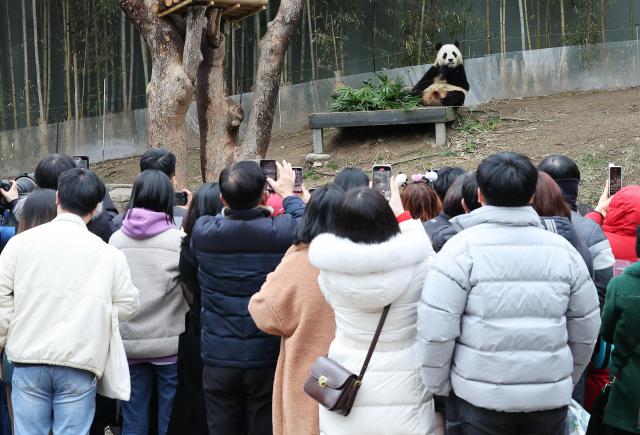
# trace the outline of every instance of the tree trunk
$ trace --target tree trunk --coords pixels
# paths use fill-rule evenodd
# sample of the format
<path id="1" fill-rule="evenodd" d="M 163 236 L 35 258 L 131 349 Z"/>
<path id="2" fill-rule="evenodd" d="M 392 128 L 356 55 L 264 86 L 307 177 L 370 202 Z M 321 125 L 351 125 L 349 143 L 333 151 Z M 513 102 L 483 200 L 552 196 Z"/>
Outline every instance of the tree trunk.
<path id="1" fill-rule="evenodd" d="M 251 114 L 248 122 L 247 129 L 242 145 L 242 150 L 239 156 L 244 159 L 257 158 L 264 158 L 269 144 L 282 67 L 282 60 L 300 20 L 303 8 L 303 0 L 281 0 L 278 12 L 274 20 L 269 25 L 266 33 L 260 42 L 260 55 L 258 69 L 255 81 Z"/>
<path id="2" fill-rule="evenodd" d="M 259 42 L 261 39 L 260 16 L 259 14 L 254 15 L 255 25 L 254 47 L 253 54 L 253 76 L 254 82 L 253 86 L 255 86 L 255 79 L 257 72 L 259 58 L 260 52 L 260 46 Z"/>
<path id="3" fill-rule="evenodd" d="M 239 104 L 232 99 L 228 97 L 225 71 L 225 37 L 220 27 L 221 12 L 215 9 L 208 19 L 206 37 L 202 44 L 204 59 L 198 71 L 197 88 L 197 95 L 198 115 L 200 131 L 200 152 L 201 172 L 203 181 L 216 181 L 222 169 L 237 159 L 238 153 L 237 133 L 243 118 L 243 111 Z"/>
<path id="4" fill-rule="evenodd" d="M 120 63 L 121 71 L 120 71 L 122 99 L 122 110 L 126 111 L 128 107 L 128 103 L 127 96 L 128 98 L 127 83 L 127 59 L 126 54 L 127 50 L 126 29 L 126 20 L 124 12 L 121 12 L 120 33 Z"/>
<path id="5" fill-rule="evenodd" d="M 606 42 L 606 0 L 600 0 L 600 26 L 601 38 L 601 42 L 604 43 Z"/>
<path id="6" fill-rule="evenodd" d="M 560 18 L 561 28 L 562 46 L 566 45 L 566 30 L 565 11 L 565 7 L 564 0 L 559 0 L 560 2 Z M 549 10 L 549 7 L 547 2 L 547 18 L 549 18 L 548 14 Z"/>
<path id="7" fill-rule="evenodd" d="M 27 36 L 26 13 L 26 7 L 25 0 L 21 0 L 23 41 L 24 67 L 24 96 L 25 114 L 25 118 L 26 126 L 29 127 L 31 126 L 31 121 L 30 92 L 29 65 Z"/>
<path id="8" fill-rule="evenodd" d="M 35 59 L 36 77 L 39 111 L 39 121 L 40 125 L 46 124 L 46 117 L 44 109 L 44 105 L 42 87 L 40 64 L 39 42 L 38 33 L 38 21 L 36 0 L 32 0 L 33 33 L 34 39 L 34 51 Z"/>
<path id="9" fill-rule="evenodd" d="M 202 33 L 206 20 L 204 7 L 189 7 L 185 38 L 170 19 L 161 19 L 151 12 L 151 0 L 120 0 L 120 6 L 140 32 L 148 44 L 152 59 L 151 79 L 147 87 L 147 132 L 148 144 L 155 148 L 165 148 L 173 152 L 177 158 L 175 186 L 179 189 L 188 187 L 187 167 L 186 126 L 185 116 L 194 95 L 196 76 L 202 57 L 200 46 Z"/>
<path id="10" fill-rule="evenodd" d="M 486 34 L 487 54 L 492 54 L 492 38 L 491 19 L 490 21 L 491 13 L 491 0 L 485 0 L 485 22 Z"/>
<path id="11" fill-rule="evenodd" d="M 13 127 L 16 131 L 18 128 L 18 121 L 17 116 L 18 112 L 17 101 L 14 66 L 13 61 L 12 43 L 11 22 L 11 17 L 9 9 L 9 1 L 5 1 L 5 12 L 7 32 L 7 46 L 9 62 L 9 67 L 11 86 L 11 93 L 13 113 Z"/>

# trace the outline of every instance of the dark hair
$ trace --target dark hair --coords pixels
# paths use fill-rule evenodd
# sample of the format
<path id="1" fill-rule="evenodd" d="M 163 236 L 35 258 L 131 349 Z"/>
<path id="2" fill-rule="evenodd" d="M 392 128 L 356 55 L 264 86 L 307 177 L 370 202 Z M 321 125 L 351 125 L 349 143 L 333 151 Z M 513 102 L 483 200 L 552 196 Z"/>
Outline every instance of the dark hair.
<path id="1" fill-rule="evenodd" d="M 220 173 L 219 183 L 221 194 L 224 200 L 231 209 L 242 210 L 247 210 L 255 207 L 259 205 L 265 188 L 266 180 L 265 176 L 258 163 L 251 161 L 241 161 L 225 169 Z"/>
<path id="2" fill-rule="evenodd" d="M 465 174 L 466 175 L 462 176 L 463 180 L 461 188 L 461 195 L 464 200 L 468 213 L 481 207 L 478 198 L 478 187 L 477 180 L 475 172 Z"/>
<path id="3" fill-rule="evenodd" d="M 338 186 L 342 188 L 344 192 L 356 188 L 369 186 L 370 178 L 362 169 L 354 167 L 347 167 L 340 171 L 334 179 L 334 183 Z"/>
<path id="4" fill-rule="evenodd" d="M 129 214 L 133 208 L 140 208 L 167 214 L 167 222 L 173 222 L 174 190 L 169 177 L 164 173 L 158 170 L 145 170 L 137 176 L 133 186 L 127 209 Z"/>
<path id="5" fill-rule="evenodd" d="M 450 218 L 464 214 L 466 214 L 461 202 L 462 198 L 462 188 L 464 180 L 464 174 L 457 177 L 449 188 L 443 202 L 443 212 Z"/>
<path id="6" fill-rule="evenodd" d="M 80 168 L 74 168 L 63 173 L 60 177 L 58 183 L 58 198 L 60 205 L 63 210 L 77 215 L 83 217 L 93 212 L 101 201 L 105 198 L 106 193 L 106 189 L 104 184 L 97 175 L 88 170 Z"/>
<path id="7" fill-rule="evenodd" d="M 527 156 L 521 154 L 509 152 L 502 152 L 491 155 L 483 160 L 478 167 L 476 175 L 479 188 L 485 199 L 487 205 L 507 207 L 527 206 L 535 192 L 538 178 L 538 172 Z"/>
<path id="8" fill-rule="evenodd" d="M 190 234 L 193 227 L 197 219 L 203 216 L 213 216 L 217 215 L 221 212 L 223 205 L 220 199 L 220 189 L 218 183 L 210 183 L 212 182 L 201 185 L 194 194 L 188 211 L 182 222 L 182 226 L 183 230 L 186 234 Z"/>
<path id="9" fill-rule="evenodd" d="M 56 197 L 56 192 L 51 189 L 38 189 L 29 194 L 25 200 L 17 233 L 23 232 L 27 230 L 52 221 L 57 216 Z"/>
<path id="10" fill-rule="evenodd" d="M 559 187 L 549 174 L 540 171 L 534 198 L 532 206 L 541 217 L 546 217 L 557 216 L 570 218 L 571 214 L 571 209 L 565 200 Z"/>
<path id="11" fill-rule="evenodd" d="M 157 170 L 163 172 L 167 177 L 171 178 L 175 175 L 176 161 L 176 156 L 172 153 L 163 149 L 149 149 L 140 157 L 140 172 L 143 172 L 147 170 Z"/>
<path id="12" fill-rule="evenodd" d="M 337 210 L 335 224 L 335 234 L 340 237 L 346 238 L 356 243 L 376 244 L 386 241 L 400 232 L 398 223 L 387 201 L 381 193 L 367 187 L 362 187 L 346 192 Z"/>
<path id="13" fill-rule="evenodd" d="M 421 220 L 423 222 L 434 218 L 441 212 L 442 206 L 441 201 L 434 189 L 425 182 L 421 181 L 419 182 L 409 182 L 401 191 L 400 196 L 403 207 L 410 212 L 412 218 Z"/>
<path id="14" fill-rule="evenodd" d="M 580 180 L 581 176 L 578 165 L 570 158 L 564 155 L 551 155 L 540 162 L 537 169 L 550 175 L 554 180 L 563 179 L 576 179 Z"/>
<path id="15" fill-rule="evenodd" d="M 298 225 L 294 239 L 294 244 L 309 243 L 317 236 L 322 233 L 333 233 L 335 230 L 335 224 L 336 212 L 344 195 L 344 190 L 334 183 L 330 183 L 317 189 L 312 192 L 310 200 L 305 209 L 304 215 Z"/>
<path id="16" fill-rule="evenodd" d="M 434 181 L 433 186 L 436 192 L 442 201 L 443 201 L 449 189 L 455 180 L 461 175 L 465 173 L 464 169 L 459 167 L 455 167 L 445 166 L 437 171 L 438 178 Z"/>
<path id="17" fill-rule="evenodd" d="M 42 159 L 37 165 L 34 172 L 34 180 L 40 189 L 48 189 L 57 190 L 59 179 L 62 173 L 71 169 L 76 168 L 76 165 L 72 158 L 64 154 L 51 154 Z"/>

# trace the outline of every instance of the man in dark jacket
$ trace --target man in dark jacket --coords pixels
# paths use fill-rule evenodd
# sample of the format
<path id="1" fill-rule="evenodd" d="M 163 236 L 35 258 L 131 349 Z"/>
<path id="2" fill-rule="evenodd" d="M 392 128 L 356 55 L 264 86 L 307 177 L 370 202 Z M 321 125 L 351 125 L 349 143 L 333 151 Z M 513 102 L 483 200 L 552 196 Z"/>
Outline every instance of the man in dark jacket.
<path id="1" fill-rule="evenodd" d="M 202 306 L 202 331 L 203 383 L 210 435 L 249 434 L 272 434 L 272 419 L 271 415 L 272 387 L 279 350 L 279 338 L 265 334 L 258 329 L 248 311 L 248 304 L 252 295 L 259 291 L 267 276 L 280 262 L 285 252 L 292 244 L 297 221 L 304 214 L 304 202 L 293 194 L 295 174 L 288 163 L 278 164 L 279 181 L 267 180 L 258 164 L 249 160 L 235 164 L 221 173 L 219 182 L 222 202 L 225 206 L 221 215 L 200 217 L 192 230 L 192 248 L 198 261 Z M 271 210 L 265 207 L 268 196 L 265 186 L 267 181 L 283 199 L 285 214 L 272 218 Z"/>
<path id="2" fill-rule="evenodd" d="M 428 235 L 429 235 L 434 251 L 439 252 L 447 241 L 458 233 L 462 229 L 456 227 L 451 224 L 450 219 L 463 214 L 473 211 L 481 206 L 478 200 L 477 191 L 478 187 L 476 179 L 475 173 L 467 173 L 459 176 L 449 188 L 443 202 L 443 210 L 439 215 L 423 224 Z"/>
<path id="3" fill-rule="evenodd" d="M 563 155 L 553 155 L 544 159 L 538 166 L 538 170 L 546 173 L 552 177 L 559 186 L 566 200 L 572 209 L 571 221 L 582 243 L 587 247 L 591 254 L 594 273 L 594 282 L 597 288 L 601 307 L 604 303 L 608 283 L 613 276 L 613 271 L 615 260 L 610 244 L 600 226 L 591 220 L 584 217 L 577 213 L 578 206 L 577 201 L 580 178 L 580 172 L 576 163 L 568 157 Z"/>

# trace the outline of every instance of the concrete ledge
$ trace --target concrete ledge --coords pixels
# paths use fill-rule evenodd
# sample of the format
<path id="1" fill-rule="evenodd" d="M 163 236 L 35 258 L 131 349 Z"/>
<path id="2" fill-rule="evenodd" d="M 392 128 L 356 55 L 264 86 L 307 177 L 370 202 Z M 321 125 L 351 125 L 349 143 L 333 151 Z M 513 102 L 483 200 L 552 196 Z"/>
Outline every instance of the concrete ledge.
<path id="1" fill-rule="evenodd" d="M 450 107 L 426 107 L 414 109 L 410 111 L 394 110 L 354 112 L 346 112 L 314 113 L 309 115 L 309 129 L 330 128 L 385 125 L 396 125 L 430 123 L 443 123 L 455 120 L 456 116 L 454 108 Z"/>

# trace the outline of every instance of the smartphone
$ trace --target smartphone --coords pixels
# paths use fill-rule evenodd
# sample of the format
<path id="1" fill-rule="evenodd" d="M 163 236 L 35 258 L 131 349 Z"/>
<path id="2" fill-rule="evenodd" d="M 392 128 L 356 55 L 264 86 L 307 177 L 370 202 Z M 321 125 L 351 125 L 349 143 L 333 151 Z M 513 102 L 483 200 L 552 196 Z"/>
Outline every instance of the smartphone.
<path id="1" fill-rule="evenodd" d="M 76 165 L 76 167 L 85 169 L 89 170 L 89 160 L 88 156 L 84 156 L 78 155 L 72 157 Z"/>
<path id="2" fill-rule="evenodd" d="M 270 178 L 277 181 L 277 166 L 275 160 L 260 160 L 260 166 L 263 171 L 265 178 Z M 273 190 L 267 182 L 267 189 L 269 192 L 273 192 Z"/>
<path id="3" fill-rule="evenodd" d="M 374 189 L 379 191 L 389 201 L 391 197 L 391 189 L 390 187 L 392 171 L 392 165 L 374 165 L 372 169 L 372 185 Z"/>
<path id="4" fill-rule="evenodd" d="M 609 196 L 612 196 L 622 189 L 622 167 L 613 164 L 609 164 Z"/>
<path id="5" fill-rule="evenodd" d="M 296 193 L 302 193 L 303 175 L 303 168 L 301 167 L 294 167 L 292 168 L 295 174 L 295 180 L 293 192 Z"/>
<path id="6" fill-rule="evenodd" d="M 174 195 L 174 204 L 177 206 L 184 206 L 186 205 L 188 201 L 188 197 L 186 192 L 175 192 Z"/>

